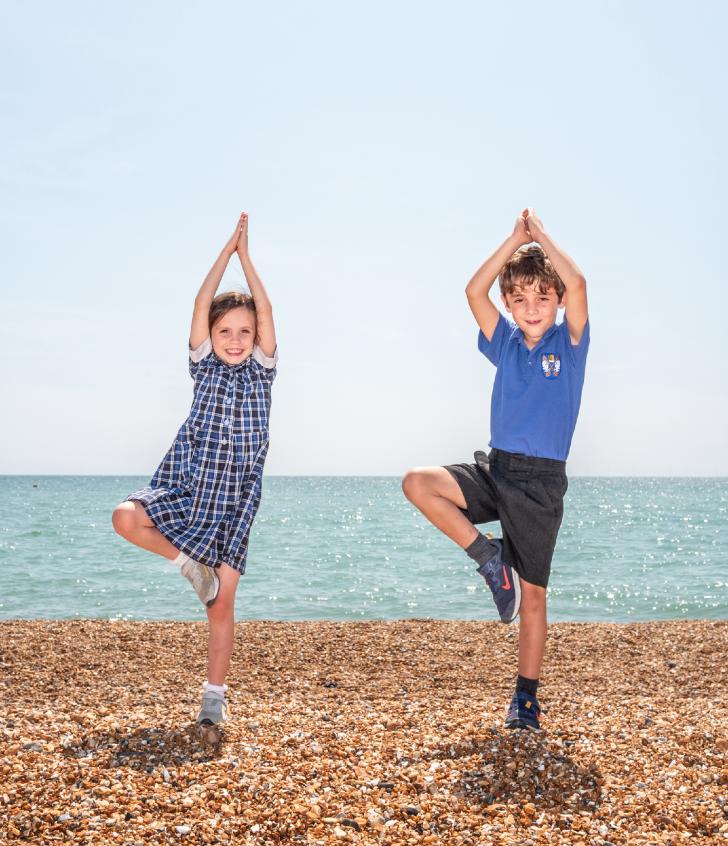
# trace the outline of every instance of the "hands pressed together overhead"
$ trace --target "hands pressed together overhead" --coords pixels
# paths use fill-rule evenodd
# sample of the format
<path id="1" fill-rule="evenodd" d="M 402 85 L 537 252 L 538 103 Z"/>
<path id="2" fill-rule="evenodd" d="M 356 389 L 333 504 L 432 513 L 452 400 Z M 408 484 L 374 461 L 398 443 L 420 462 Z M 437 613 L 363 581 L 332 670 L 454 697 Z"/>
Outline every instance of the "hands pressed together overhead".
<path id="1" fill-rule="evenodd" d="M 542 222 L 537 216 L 533 208 L 529 207 L 522 210 L 515 223 L 513 234 L 520 242 L 523 245 L 533 242 L 541 243 L 541 239 L 544 234 L 544 230 Z"/>
<path id="2" fill-rule="evenodd" d="M 248 214 L 244 211 L 240 216 L 234 231 L 225 246 L 224 251 L 228 256 L 232 256 L 236 251 L 246 253 L 248 249 Z"/>

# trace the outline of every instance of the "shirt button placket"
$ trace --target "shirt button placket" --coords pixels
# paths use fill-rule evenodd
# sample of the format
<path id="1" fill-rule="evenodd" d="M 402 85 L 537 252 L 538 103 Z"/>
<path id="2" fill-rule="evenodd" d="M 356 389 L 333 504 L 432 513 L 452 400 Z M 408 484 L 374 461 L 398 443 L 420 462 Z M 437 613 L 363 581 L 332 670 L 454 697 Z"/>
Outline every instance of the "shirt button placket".
<path id="1" fill-rule="evenodd" d="M 233 394 L 229 392 L 225 400 L 225 405 L 227 406 L 226 411 L 229 412 L 229 407 L 232 403 L 233 399 Z M 223 424 L 226 429 L 229 429 L 230 425 L 230 418 L 226 416 L 223 420 Z M 221 440 L 221 444 L 226 446 L 228 443 L 228 438 L 224 436 Z M 228 390 L 231 392 L 234 390 L 234 386 L 230 383 Z"/>

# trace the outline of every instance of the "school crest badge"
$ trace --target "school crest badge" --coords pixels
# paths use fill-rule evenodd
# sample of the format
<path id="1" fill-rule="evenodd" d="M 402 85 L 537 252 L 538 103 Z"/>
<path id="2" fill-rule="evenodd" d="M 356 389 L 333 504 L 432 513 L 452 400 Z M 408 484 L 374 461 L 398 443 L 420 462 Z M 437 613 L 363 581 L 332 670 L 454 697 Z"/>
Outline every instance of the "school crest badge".
<path id="1" fill-rule="evenodd" d="M 545 378 L 555 378 L 559 376 L 561 364 L 560 363 L 560 356 L 555 354 L 542 354 L 542 368 Z"/>

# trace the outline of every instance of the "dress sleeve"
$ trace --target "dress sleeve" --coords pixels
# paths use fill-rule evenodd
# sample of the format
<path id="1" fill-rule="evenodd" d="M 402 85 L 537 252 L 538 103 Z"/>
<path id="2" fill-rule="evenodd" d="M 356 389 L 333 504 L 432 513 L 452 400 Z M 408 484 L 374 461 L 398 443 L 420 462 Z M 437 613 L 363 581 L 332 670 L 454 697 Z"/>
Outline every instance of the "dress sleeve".
<path id="1" fill-rule="evenodd" d="M 194 378 L 205 360 L 208 359 L 212 352 L 212 347 L 211 340 L 209 337 L 196 348 L 189 347 L 189 369 L 190 375 Z"/>
<path id="2" fill-rule="evenodd" d="M 278 352 L 277 347 L 272 357 L 266 356 L 262 349 L 256 345 L 251 355 L 251 369 L 258 379 L 267 383 L 270 385 L 276 377 L 277 372 L 276 367 L 278 360 Z"/>
<path id="3" fill-rule="evenodd" d="M 259 346 L 255 345 L 252 354 L 253 359 L 266 369 L 271 370 L 275 368 L 278 362 L 278 353 L 277 346 L 272 357 L 266 356 L 265 354 Z"/>
<path id="4" fill-rule="evenodd" d="M 498 366 L 503 348 L 510 334 L 511 325 L 502 314 L 499 314 L 499 319 L 493 334 L 492 340 L 488 341 L 481 329 L 478 335 L 478 345 L 479 351 L 495 365 Z"/>

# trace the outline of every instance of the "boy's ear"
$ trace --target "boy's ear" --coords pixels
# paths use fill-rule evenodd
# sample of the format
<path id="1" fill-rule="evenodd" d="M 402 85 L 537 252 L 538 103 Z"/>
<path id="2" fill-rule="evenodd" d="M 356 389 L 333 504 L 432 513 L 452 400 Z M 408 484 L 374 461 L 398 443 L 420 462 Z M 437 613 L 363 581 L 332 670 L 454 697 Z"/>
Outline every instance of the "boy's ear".
<path id="1" fill-rule="evenodd" d="M 511 313 L 511 309 L 508 303 L 506 295 L 501 293 L 500 297 L 506 309 L 509 313 Z"/>

